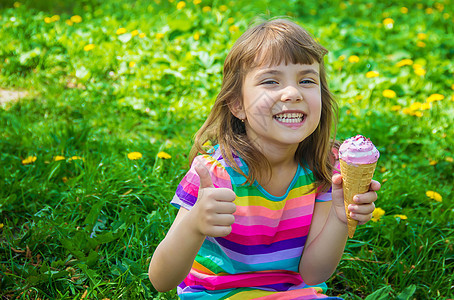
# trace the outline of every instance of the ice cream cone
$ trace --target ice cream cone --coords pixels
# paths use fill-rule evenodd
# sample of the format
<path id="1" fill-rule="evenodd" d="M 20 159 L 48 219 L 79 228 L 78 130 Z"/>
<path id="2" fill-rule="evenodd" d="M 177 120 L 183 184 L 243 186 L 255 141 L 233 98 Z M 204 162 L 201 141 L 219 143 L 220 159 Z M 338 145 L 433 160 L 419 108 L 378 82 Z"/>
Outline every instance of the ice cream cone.
<path id="1" fill-rule="evenodd" d="M 348 209 L 348 205 L 354 203 L 353 198 L 356 195 L 364 193 L 368 191 L 376 166 L 376 162 L 368 164 L 356 164 L 348 163 L 341 159 L 340 160 L 340 164 L 343 183 L 344 198 L 345 210 L 347 217 L 348 231 L 348 235 L 351 239 L 355 232 L 358 221 L 351 218 Z"/>

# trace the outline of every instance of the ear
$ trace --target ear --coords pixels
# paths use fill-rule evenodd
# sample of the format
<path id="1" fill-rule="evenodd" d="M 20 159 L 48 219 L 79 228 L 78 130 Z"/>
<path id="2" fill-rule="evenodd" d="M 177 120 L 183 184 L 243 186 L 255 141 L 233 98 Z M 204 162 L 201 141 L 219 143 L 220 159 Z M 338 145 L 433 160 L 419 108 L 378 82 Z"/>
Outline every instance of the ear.
<path id="1" fill-rule="evenodd" d="M 246 114 L 241 100 L 239 99 L 233 101 L 228 104 L 230 110 L 234 116 L 241 120 L 247 119 L 246 118 Z"/>

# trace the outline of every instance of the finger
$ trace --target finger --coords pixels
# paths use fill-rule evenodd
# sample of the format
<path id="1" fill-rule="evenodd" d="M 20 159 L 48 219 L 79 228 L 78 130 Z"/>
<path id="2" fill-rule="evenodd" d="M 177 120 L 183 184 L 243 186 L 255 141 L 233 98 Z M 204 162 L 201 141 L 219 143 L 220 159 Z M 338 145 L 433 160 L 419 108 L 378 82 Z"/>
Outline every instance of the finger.
<path id="1" fill-rule="evenodd" d="M 342 188 L 342 176 L 340 174 L 336 174 L 332 176 L 332 187 L 333 191 L 336 190 L 341 190 Z"/>
<path id="2" fill-rule="evenodd" d="M 369 204 L 359 205 L 354 204 L 350 204 L 348 207 L 349 212 L 351 212 L 355 214 L 366 215 L 368 215 L 372 213 L 375 209 L 375 204 L 373 203 Z"/>
<path id="3" fill-rule="evenodd" d="M 375 202 L 377 199 L 377 193 L 373 191 L 371 191 L 363 194 L 359 194 L 354 196 L 353 199 L 355 203 L 360 204 L 367 204 Z"/>
<path id="4" fill-rule="evenodd" d="M 232 229 L 232 227 L 230 226 L 214 226 L 207 234 L 208 236 L 217 237 L 222 237 L 226 236 L 231 233 Z"/>
<path id="5" fill-rule="evenodd" d="M 381 185 L 378 181 L 372 180 L 370 186 L 370 190 L 372 191 L 376 191 L 380 190 L 381 186 Z"/>
<path id="6" fill-rule="evenodd" d="M 214 198 L 218 201 L 233 202 L 236 198 L 236 194 L 231 189 L 225 188 L 217 188 L 217 189 L 213 191 Z"/>
<path id="7" fill-rule="evenodd" d="M 217 202 L 216 208 L 215 211 L 218 214 L 231 214 L 235 213 L 236 209 L 236 205 L 234 203 L 230 202 Z"/>
<path id="8" fill-rule="evenodd" d="M 364 214 L 350 213 L 351 218 L 358 221 L 361 225 L 366 223 L 371 220 L 372 216 L 372 214 Z"/>
<path id="9" fill-rule="evenodd" d="M 207 168 L 200 164 L 196 164 L 194 168 L 196 172 L 199 176 L 200 180 L 200 188 L 207 188 L 214 187 L 211 177 Z"/>
<path id="10" fill-rule="evenodd" d="M 230 214 L 218 214 L 214 220 L 213 221 L 213 225 L 216 226 L 228 226 L 232 225 L 235 221 L 235 219 L 234 215 Z"/>

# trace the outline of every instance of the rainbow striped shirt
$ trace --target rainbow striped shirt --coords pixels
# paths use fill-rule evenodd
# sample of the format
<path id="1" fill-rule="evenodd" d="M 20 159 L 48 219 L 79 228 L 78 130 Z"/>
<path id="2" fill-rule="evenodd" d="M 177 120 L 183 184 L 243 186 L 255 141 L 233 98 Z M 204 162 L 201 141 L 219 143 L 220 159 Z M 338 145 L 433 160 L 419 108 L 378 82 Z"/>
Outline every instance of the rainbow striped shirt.
<path id="1" fill-rule="evenodd" d="M 198 175 L 193 167 L 197 164 L 202 164 L 209 170 L 214 186 L 232 189 L 236 195 L 235 203 L 238 210 L 234 213 L 235 222 L 232 226 L 232 232 L 227 236 L 220 238 L 207 237 L 197 255 L 190 272 L 183 282 L 177 288 L 179 296 L 182 300 L 191 299 L 310 299 L 328 298 L 321 293 L 327 289 L 325 284 L 310 287 L 304 283 L 298 271 L 299 263 L 310 227 L 315 201 L 331 201 L 331 193 L 318 194 L 314 188 L 314 177 L 310 169 L 299 167 L 285 195 L 278 197 L 271 195 L 256 182 L 251 186 L 244 184 L 246 178 L 231 168 L 223 158 L 217 145 L 211 155 L 200 155 L 195 158 L 190 169 L 178 186 L 174 197 L 171 203 L 178 208 L 183 207 L 190 210 L 196 202 L 200 183 Z M 236 162 L 244 173 L 248 175 L 248 167 L 240 157 L 234 157 Z"/>

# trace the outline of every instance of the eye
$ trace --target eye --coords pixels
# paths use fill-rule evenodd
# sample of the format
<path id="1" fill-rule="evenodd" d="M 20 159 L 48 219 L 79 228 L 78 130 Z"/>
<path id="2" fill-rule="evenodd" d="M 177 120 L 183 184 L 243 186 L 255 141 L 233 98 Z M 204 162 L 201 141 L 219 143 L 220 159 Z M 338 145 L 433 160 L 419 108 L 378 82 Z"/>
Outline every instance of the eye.
<path id="1" fill-rule="evenodd" d="M 277 84 L 278 82 L 274 80 L 266 80 L 261 83 L 265 85 L 270 85 Z"/>
<path id="2" fill-rule="evenodd" d="M 310 79 L 303 79 L 305 80 L 301 80 L 300 83 L 303 84 L 316 84 L 316 82 Z"/>

